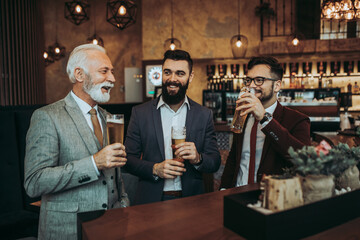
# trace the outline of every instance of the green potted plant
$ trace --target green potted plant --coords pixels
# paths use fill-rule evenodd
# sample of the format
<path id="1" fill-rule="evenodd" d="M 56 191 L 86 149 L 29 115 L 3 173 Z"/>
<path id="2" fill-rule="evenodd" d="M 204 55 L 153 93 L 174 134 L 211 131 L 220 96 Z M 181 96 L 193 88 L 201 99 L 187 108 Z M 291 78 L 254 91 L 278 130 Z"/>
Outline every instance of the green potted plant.
<path id="1" fill-rule="evenodd" d="M 294 174 L 299 175 L 301 179 L 304 202 L 305 204 L 308 203 L 324 199 L 333 196 L 335 188 L 334 177 L 327 169 L 330 159 L 327 158 L 325 154 L 326 154 L 328 150 L 324 145 L 320 148 L 311 146 L 304 146 L 303 148 L 296 151 L 291 147 L 289 148 L 288 152 L 290 156 L 290 160 L 293 164 L 293 168 L 291 170 Z"/>
<path id="2" fill-rule="evenodd" d="M 330 149 L 329 153 L 326 157 L 330 159 L 329 165 L 327 167 L 327 171 L 331 172 L 335 177 L 335 187 L 339 190 L 343 188 L 349 188 L 353 190 L 360 188 L 359 171 L 356 165 L 360 160 L 360 147 L 354 147 L 350 148 L 347 144 L 340 143 L 331 149 Z"/>
<path id="3" fill-rule="evenodd" d="M 347 144 L 340 143 L 336 146 L 332 148 L 324 140 L 316 147 L 310 146 L 306 146 L 296 151 L 293 148 L 289 148 L 289 153 L 291 157 L 291 161 L 294 165 L 292 169 L 293 172 L 300 175 L 303 179 L 302 184 L 304 200 L 305 203 L 322 199 L 327 197 L 331 197 L 334 192 L 334 187 L 340 189 L 350 187 L 352 190 L 360 188 L 359 175 L 359 171 L 355 165 L 360 161 L 360 147 L 354 147 L 350 148 Z"/>

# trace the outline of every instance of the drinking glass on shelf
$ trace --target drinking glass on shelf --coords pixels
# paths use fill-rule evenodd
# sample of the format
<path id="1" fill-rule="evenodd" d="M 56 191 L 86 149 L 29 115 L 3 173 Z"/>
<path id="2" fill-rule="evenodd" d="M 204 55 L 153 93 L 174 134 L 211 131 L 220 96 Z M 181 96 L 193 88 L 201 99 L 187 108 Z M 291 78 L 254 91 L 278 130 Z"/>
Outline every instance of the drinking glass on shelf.
<path id="1" fill-rule="evenodd" d="M 123 145 L 124 133 L 124 114 L 108 114 L 107 117 L 107 136 L 108 144 L 118 143 L 122 143 Z"/>
<path id="2" fill-rule="evenodd" d="M 173 156 L 173 160 L 184 162 L 184 161 L 181 157 L 175 156 L 175 151 L 178 150 L 174 147 L 178 144 L 185 142 L 186 136 L 186 127 L 184 126 L 172 126 L 171 131 L 172 144 Z"/>

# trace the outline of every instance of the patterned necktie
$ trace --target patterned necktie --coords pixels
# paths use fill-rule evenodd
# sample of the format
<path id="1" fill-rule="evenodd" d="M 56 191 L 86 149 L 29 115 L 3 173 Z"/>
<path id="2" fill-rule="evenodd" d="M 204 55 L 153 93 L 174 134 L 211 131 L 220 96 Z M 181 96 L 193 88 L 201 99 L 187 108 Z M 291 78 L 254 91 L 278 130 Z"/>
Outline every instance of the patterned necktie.
<path id="1" fill-rule="evenodd" d="M 96 109 L 92 108 L 89 112 L 91 116 L 91 120 L 93 125 L 95 135 L 97 138 L 99 142 L 101 147 L 103 146 L 103 140 L 101 128 L 98 120 L 97 115 Z"/>
<path id="2" fill-rule="evenodd" d="M 255 120 L 254 124 L 252 127 L 250 137 L 250 156 L 249 169 L 248 180 L 248 184 L 254 183 L 255 165 L 256 147 L 256 138 L 257 132 L 258 120 Z"/>

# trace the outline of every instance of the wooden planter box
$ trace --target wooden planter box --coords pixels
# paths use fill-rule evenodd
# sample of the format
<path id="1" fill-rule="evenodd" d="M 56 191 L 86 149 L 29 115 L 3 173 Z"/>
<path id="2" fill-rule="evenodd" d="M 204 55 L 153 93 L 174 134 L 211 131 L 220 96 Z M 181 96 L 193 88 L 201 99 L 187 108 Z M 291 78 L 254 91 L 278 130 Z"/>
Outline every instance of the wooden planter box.
<path id="1" fill-rule="evenodd" d="M 224 226 L 244 237 L 248 239 L 296 239 L 310 236 L 346 222 L 360 216 L 360 189 L 354 191 L 330 198 L 287 210 L 269 214 L 264 214 L 252 208 L 246 206 L 250 203 L 256 203 L 260 194 L 260 190 L 253 191 L 226 196 L 224 198 Z"/>

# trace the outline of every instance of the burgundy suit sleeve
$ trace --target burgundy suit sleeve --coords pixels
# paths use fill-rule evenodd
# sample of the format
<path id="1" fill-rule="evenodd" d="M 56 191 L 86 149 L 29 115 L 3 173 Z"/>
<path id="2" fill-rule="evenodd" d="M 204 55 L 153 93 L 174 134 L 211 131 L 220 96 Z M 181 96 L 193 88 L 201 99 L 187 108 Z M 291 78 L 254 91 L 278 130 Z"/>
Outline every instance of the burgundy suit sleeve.
<path id="1" fill-rule="evenodd" d="M 235 187 L 233 183 L 234 175 L 237 174 L 236 169 L 236 157 L 238 149 L 238 143 L 237 138 L 240 137 L 236 134 L 234 134 L 233 142 L 228 157 L 226 161 L 225 167 L 221 178 L 220 189 L 223 188 L 230 188 Z"/>
<path id="2" fill-rule="evenodd" d="M 291 145 L 295 149 L 299 149 L 306 145 L 311 145 L 310 128 L 310 122 L 309 118 L 304 115 L 300 115 L 292 112 L 292 116 L 284 119 L 281 125 L 276 119 L 272 119 L 262 130 L 272 143 L 274 150 L 284 157 L 284 158 L 288 156 L 288 150 Z"/>

